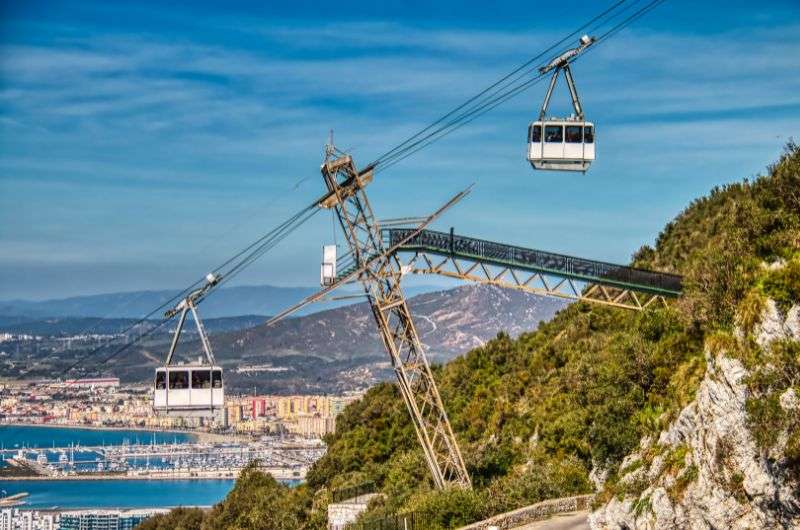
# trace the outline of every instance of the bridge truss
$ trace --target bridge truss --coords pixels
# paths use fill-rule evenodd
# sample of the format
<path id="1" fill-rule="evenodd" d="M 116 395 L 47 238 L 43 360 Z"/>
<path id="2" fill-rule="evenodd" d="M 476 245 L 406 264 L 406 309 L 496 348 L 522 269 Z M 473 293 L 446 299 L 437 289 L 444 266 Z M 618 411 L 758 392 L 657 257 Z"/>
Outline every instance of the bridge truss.
<path id="1" fill-rule="evenodd" d="M 402 265 L 404 273 L 435 274 L 451 278 L 525 291 L 531 293 L 636 310 L 641 310 L 654 305 L 666 305 L 667 299 L 679 296 L 682 291 L 681 276 L 656 272 L 472 238 L 448 233 L 424 230 L 409 238 L 411 231 L 407 229 L 386 229 L 381 232 L 387 246 L 396 247 L 396 256 Z"/>

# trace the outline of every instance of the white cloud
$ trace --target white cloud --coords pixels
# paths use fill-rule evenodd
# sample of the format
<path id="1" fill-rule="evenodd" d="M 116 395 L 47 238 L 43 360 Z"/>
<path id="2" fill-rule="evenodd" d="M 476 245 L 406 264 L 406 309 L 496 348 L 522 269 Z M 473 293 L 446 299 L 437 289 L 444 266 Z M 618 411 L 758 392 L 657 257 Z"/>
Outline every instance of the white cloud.
<path id="1" fill-rule="evenodd" d="M 69 188 L 118 191 L 124 188 L 139 199 L 150 200 L 148 214 L 157 219 L 172 219 L 174 207 L 189 218 L 168 241 L 176 250 L 209 215 L 223 219 L 246 189 L 252 195 L 284 188 L 302 176 L 316 176 L 325 134 L 332 126 L 342 147 L 353 147 L 362 164 L 407 137 L 561 36 L 550 33 L 418 29 L 393 23 L 353 23 L 301 28 L 283 24 L 266 28 L 260 21 L 243 30 L 263 37 L 264 48 L 122 34 L 54 37 L 51 44 L 7 44 L 0 55 L 0 122 L 5 140 L 0 145 L 0 192 L 8 197 L 7 220 L 36 188 L 21 185 L 32 180 L 63 185 L 65 208 L 37 213 L 49 227 L 69 222 L 84 200 Z M 685 183 L 700 164 L 710 174 L 685 193 L 700 192 L 720 180 L 749 174 L 754 159 L 774 151 L 790 133 L 800 136 L 797 124 L 800 102 L 800 46 L 793 37 L 800 27 L 788 25 L 771 30 L 698 36 L 632 31 L 623 33 L 577 63 L 575 73 L 589 117 L 597 116 L 599 159 L 594 177 L 619 185 L 618 194 L 643 194 L 655 181 Z M 476 179 L 481 182 L 471 203 L 499 223 L 510 223 L 535 202 L 537 215 L 520 221 L 518 237 L 528 236 L 533 225 L 571 230 L 618 230 L 621 216 L 597 215 L 579 221 L 546 221 L 562 214 L 566 200 L 575 216 L 591 207 L 585 179 L 566 180 L 555 190 L 531 198 L 527 182 L 554 181 L 531 173 L 524 159 L 524 128 L 537 111 L 545 87 L 541 84 L 389 171 L 382 191 L 375 190 L 384 215 L 401 213 L 391 194 L 406 193 L 420 214 L 432 209 L 442 191 L 453 191 Z M 87 259 L 113 237 L 105 235 L 87 239 L 68 234 L 59 248 L 65 258 L 74 259 L 70 244 L 89 249 Z M 173 206 L 165 195 L 183 187 L 209 209 L 203 212 L 188 205 Z M 15 242 L 15 250 L 37 259 L 52 255 L 42 239 Z M 652 213 L 643 205 L 636 213 L 650 222 L 642 231 L 660 226 L 662 212 Z M 452 218 L 465 224 L 472 218 L 467 207 L 464 214 L 455 211 Z M 770 111 L 770 119 L 757 120 L 747 113 Z M 554 104 L 566 109 L 563 85 Z M 785 117 L 772 108 L 778 105 L 789 109 Z M 501 192 L 514 195 L 500 202 Z M 95 223 L 103 210 L 88 218 Z"/>

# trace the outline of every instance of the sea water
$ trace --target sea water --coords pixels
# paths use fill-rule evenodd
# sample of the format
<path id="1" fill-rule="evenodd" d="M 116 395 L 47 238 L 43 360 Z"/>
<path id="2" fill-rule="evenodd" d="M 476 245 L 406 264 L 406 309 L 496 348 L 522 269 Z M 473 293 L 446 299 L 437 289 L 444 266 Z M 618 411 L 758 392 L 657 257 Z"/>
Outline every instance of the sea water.
<path id="1" fill-rule="evenodd" d="M 22 508 L 50 509 L 57 508 L 131 508 L 193 506 L 210 506 L 222 500 L 234 485 L 234 480 L 211 479 L 207 480 L 46 480 L 0 481 L 0 489 L 8 495 L 24 492 L 30 493 L 25 499 L 26 503 Z"/>
<path id="2" fill-rule="evenodd" d="M 26 426 L 0 425 L 0 448 L 7 450 L 12 450 L 24 447 L 33 448 L 68 447 L 72 445 L 87 446 L 117 445 L 126 444 L 150 444 L 155 438 L 155 443 L 188 442 L 196 441 L 196 436 L 185 433 L 130 430 L 109 430 L 46 426 Z"/>
<path id="3" fill-rule="evenodd" d="M 27 492 L 25 508 L 80 508 L 109 507 L 124 508 L 190 506 L 210 506 L 223 499 L 233 486 L 235 481 L 229 479 L 183 480 L 32 480 L 13 481 L 0 479 L 0 496 Z M 160 443 L 196 441 L 194 435 L 183 433 L 124 430 L 102 430 L 59 427 L 9 426 L 0 426 L 0 444 L 6 457 L 14 455 L 21 448 L 82 447 L 107 445 Z"/>

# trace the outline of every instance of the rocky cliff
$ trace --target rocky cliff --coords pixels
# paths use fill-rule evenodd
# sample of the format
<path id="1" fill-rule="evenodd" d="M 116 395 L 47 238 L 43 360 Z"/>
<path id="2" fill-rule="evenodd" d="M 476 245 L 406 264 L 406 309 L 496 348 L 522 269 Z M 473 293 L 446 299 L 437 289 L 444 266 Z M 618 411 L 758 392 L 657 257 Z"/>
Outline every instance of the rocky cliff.
<path id="1" fill-rule="evenodd" d="M 752 387 L 757 374 L 739 359 L 738 347 L 750 339 L 759 348 L 770 351 L 774 345 L 800 341 L 800 307 L 794 305 L 783 318 L 774 300 L 767 300 L 758 323 L 750 334 L 738 328 L 736 335 L 737 345 L 706 346 L 707 371 L 695 398 L 660 435 L 643 439 L 639 449 L 625 458 L 620 467 L 620 485 L 615 496 L 590 516 L 591 528 L 667 529 L 678 528 L 707 529 L 800 528 L 800 463 L 788 453 L 789 434 L 785 428 L 772 433 L 776 441 L 770 448 L 760 446 L 753 422 L 755 391 Z M 784 427 L 800 417 L 800 400 L 796 388 L 800 382 L 794 373 L 793 386 L 778 389 L 779 414 L 785 415 Z M 797 353 L 797 347 L 787 351 Z"/>

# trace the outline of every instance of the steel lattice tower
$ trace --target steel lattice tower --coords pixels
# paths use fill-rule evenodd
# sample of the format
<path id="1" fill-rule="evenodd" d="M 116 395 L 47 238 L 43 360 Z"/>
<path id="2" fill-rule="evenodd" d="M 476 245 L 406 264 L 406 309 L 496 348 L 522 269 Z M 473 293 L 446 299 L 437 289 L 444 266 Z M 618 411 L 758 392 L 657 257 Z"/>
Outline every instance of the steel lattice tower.
<path id="1" fill-rule="evenodd" d="M 344 232 L 357 268 L 365 269 L 358 276 L 366 292 L 375 319 L 398 380 L 400 390 L 410 415 L 437 489 L 452 485 L 469 488 L 471 484 L 459 449 L 401 287 L 402 265 L 395 254 L 388 253 L 365 191 L 366 186 L 373 178 L 373 168 L 369 167 L 359 173 L 350 155 L 338 151 L 329 144 L 321 171 L 329 193 L 319 206 L 334 209 Z"/>

